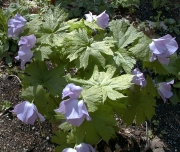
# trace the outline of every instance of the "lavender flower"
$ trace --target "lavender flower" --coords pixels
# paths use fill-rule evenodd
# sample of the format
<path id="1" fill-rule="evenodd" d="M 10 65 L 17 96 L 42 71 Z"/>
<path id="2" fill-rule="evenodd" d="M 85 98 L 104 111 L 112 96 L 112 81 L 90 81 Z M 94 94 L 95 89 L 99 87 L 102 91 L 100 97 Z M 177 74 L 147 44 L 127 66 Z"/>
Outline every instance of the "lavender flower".
<path id="1" fill-rule="evenodd" d="M 108 26 L 109 16 L 106 12 L 105 14 L 106 11 L 104 11 L 104 12 L 97 16 L 96 19 L 97 25 L 103 28 L 109 27 Z"/>
<path id="2" fill-rule="evenodd" d="M 150 49 L 152 52 L 152 56 L 150 60 L 151 62 L 157 59 L 158 59 L 160 63 L 168 65 L 169 64 L 169 60 L 168 56 L 169 57 L 173 54 L 174 54 L 177 49 L 178 49 L 178 45 L 176 41 L 175 42 L 175 38 L 172 38 L 172 36 L 168 34 L 158 39 L 152 39 L 152 43 L 150 44 L 149 45 Z"/>
<path id="3" fill-rule="evenodd" d="M 18 37 L 19 33 L 23 31 L 24 29 L 24 27 L 27 21 L 20 15 L 18 14 L 16 14 L 13 19 L 9 19 L 8 24 L 8 28 L 9 26 L 8 31 L 8 35 L 7 33 L 8 37 L 14 37 L 12 38 Z"/>
<path id="4" fill-rule="evenodd" d="M 23 71 L 26 62 L 30 61 L 31 57 L 32 59 L 33 53 L 32 54 L 31 49 L 34 45 L 36 42 L 36 37 L 33 35 L 28 35 L 30 36 L 25 36 L 21 37 L 21 38 L 18 44 L 20 47 L 19 46 L 18 56 L 15 57 L 15 59 L 20 60 L 21 58 L 21 68 Z"/>
<path id="5" fill-rule="evenodd" d="M 91 120 L 91 118 L 88 113 L 86 106 L 83 100 L 78 101 L 78 97 L 82 90 L 82 88 L 71 83 L 72 84 L 69 84 L 63 89 L 62 98 L 69 96 L 70 98 L 66 100 L 64 100 L 60 103 L 59 108 L 54 110 L 55 112 L 64 114 L 66 117 L 66 121 L 71 124 L 75 126 L 80 126 L 86 117 L 87 120 Z"/>
<path id="6" fill-rule="evenodd" d="M 84 143 L 82 143 L 80 144 L 76 146 L 75 145 L 75 149 L 69 148 L 64 149 L 62 152 L 95 152 L 95 150 L 91 145 Z"/>
<path id="7" fill-rule="evenodd" d="M 14 108 L 15 109 L 11 111 L 16 114 L 18 118 L 19 119 L 23 122 L 27 124 L 34 124 L 34 123 L 38 116 L 40 119 L 40 121 L 45 121 L 45 118 L 39 113 L 38 112 L 38 111 L 35 105 L 34 104 L 27 101 L 25 101 L 21 103 L 16 105 Z"/>
<path id="8" fill-rule="evenodd" d="M 132 71 L 132 75 L 134 75 L 132 82 L 133 83 L 134 83 L 141 86 L 141 87 L 145 87 L 147 83 L 145 77 L 144 79 L 144 74 L 140 72 L 141 71 L 137 68 Z"/>
<path id="9" fill-rule="evenodd" d="M 158 92 L 163 100 L 165 101 L 163 102 L 166 102 L 166 98 L 170 98 L 173 94 L 173 92 L 171 92 L 171 84 L 174 84 L 174 80 L 173 80 L 169 82 L 162 82 L 158 84 L 159 88 L 158 86 Z"/>
<path id="10" fill-rule="evenodd" d="M 69 84 L 63 89 L 62 98 L 63 99 L 68 96 L 72 99 L 77 99 L 82 91 L 82 88 L 73 84 L 74 83 L 71 83 Z"/>
<path id="11" fill-rule="evenodd" d="M 96 16 L 98 15 L 92 15 L 92 14 L 90 11 L 89 14 L 85 14 L 86 20 L 89 22 L 96 21 L 96 24 L 102 28 L 104 28 L 108 27 L 109 16 L 106 12 L 105 10 L 104 13 L 103 11 L 100 15 Z"/>

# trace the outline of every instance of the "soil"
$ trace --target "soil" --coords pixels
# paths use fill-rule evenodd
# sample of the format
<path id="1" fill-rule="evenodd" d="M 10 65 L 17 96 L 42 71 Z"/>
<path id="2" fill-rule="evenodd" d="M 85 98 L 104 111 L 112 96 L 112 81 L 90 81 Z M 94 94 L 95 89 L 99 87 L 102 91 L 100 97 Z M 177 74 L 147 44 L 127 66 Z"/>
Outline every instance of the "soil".
<path id="1" fill-rule="evenodd" d="M 176 152 L 180 151 L 180 104 L 173 105 L 169 102 L 164 103 L 161 99 L 157 99 L 156 115 L 152 119 L 151 121 L 147 121 L 138 126 L 134 122 L 130 127 L 126 127 L 121 120 L 122 119 L 116 117 L 117 122 L 120 128 L 116 138 L 110 139 L 108 143 L 102 140 L 99 141 L 96 146 L 96 150 L 100 152 Z M 39 123 L 37 122 L 33 125 L 28 125 L 24 124 L 13 115 L 11 111 L 15 105 L 23 101 L 23 100 L 20 96 L 21 91 L 20 80 L 17 76 L 17 69 L 19 69 L 19 64 L 15 63 L 9 73 L 9 67 L 3 62 L 5 61 L 0 61 L 0 102 L 2 103 L 8 101 L 10 102 L 10 107 L 6 109 L 0 111 L 0 152 L 54 152 L 55 148 L 55 144 L 51 143 L 52 131 L 52 126 L 47 122 Z M 158 10 L 163 10 L 163 14 L 168 18 L 172 18 L 179 22 L 180 18 L 180 8 L 173 9 L 168 12 L 162 8 L 158 8 L 155 10 L 152 9 L 151 1 L 141 0 L 141 4 L 139 8 L 134 12 L 130 12 L 125 9 L 120 8 L 114 11 L 116 12 L 114 17 L 115 19 L 124 17 L 128 19 L 132 22 L 139 22 L 147 20 L 151 20 L 150 16 L 156 16 Z M 157 30 L 153 30 L 151 34 L 155 33 L 160 36 L 166 35 L 167 31 Z M 175 37 L 180 47 L 180 35 L 172 32 L 171 35 Z M 8 6 L 8 1 L 2 2 L 1 1 L 0 5 L 4 7 Z M 173 1 L 171 8 L 173 8 L 179 1 L 175 0 L 177 1 Z"/>

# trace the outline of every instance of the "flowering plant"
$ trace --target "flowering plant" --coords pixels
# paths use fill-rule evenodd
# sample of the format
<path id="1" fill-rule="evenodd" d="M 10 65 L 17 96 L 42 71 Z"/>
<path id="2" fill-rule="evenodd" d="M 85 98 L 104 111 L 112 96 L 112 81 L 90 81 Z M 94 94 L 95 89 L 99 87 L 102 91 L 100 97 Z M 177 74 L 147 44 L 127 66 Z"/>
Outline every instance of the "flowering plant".
<path id="1" fill-rule="evenodd" d="M 147 119 L 150 120 L 155 113 L 156 102 L 155 97 L 160 97 L 165 101 L 169 100 L 174 103 L 173 98 L 174 92 L 170 85 L 177 86 L 178 80 L 178 74 L 180 70 L 177 63 L 180 63 L 180 58 L 174 53 L 178 48 L 175 38 L 169 35 L 164 36 L 159 39 L 152 40 L 143 33 L 138 31 L 135 27 L 124 19 L 118 20 L 109 20 L 109 16 L 105 11 L 97 16 L 90 13 L 85 15 L 87 22 L 83 19 L 79 20 L 73 19 L 67 21 L 67 14 L 58 7 L 50 8 L 45 12 L 29 19 L 25 26 L 17 26 L 23 27 L 22 36 L 18 44 L 19 48 L 17 60 L 21 59 L 21 67 L 24 71 L 20 74 L 22 89 L 22 98 L 27 101 L 21 103 L 16 106 L 13 111 L 22 122 L 33 124 L 36 118 L 39 117 L 41 121 L 48 120 L 52 123 L 58 122 L 59 128 L 51 140 L 60 146 L 56 146 L 56 151 L 72 151 L 76 152 L 85 151 L 95 151 L 89 144 L 96 144 L 102 139 L 108 142 L 110 138 L 114 137 L 117 130 L 117 123 L 113 114 L 122 118 L 123 122 L 129 125 L 135 120 L 138 125 Z M 155 78 L 151 77 L 150 71 L 158 74 Z M 25 63 L 31 60 L 32 62 L 25 67 Z M 134 90 L 130 89 L 133 84 Z M 168 79 L 174 80 L 168 82 Z M 75 149 L 66 147 L 75 147 Z M 159 75 L 160 79 L 156 79 Z M 133 68 L 141 66 L 140 68 Z M 140 62 L 140 65 L 136 64 Z"/>

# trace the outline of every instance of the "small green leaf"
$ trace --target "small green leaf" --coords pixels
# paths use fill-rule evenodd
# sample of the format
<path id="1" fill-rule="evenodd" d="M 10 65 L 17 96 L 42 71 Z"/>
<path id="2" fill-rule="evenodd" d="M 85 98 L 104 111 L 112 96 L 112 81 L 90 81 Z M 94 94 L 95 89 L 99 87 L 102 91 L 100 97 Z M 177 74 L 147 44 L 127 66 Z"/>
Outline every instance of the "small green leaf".
<path id="1" fill-rule="evenodd" d="M 36 50 L 34 53 L 34 58 L 37 60 L 44 61 L 44 59 L 49 59 L 49 58 L 48 54 L 49 56 L 52 52 L 51 47 L 49 46 L 43 46 L 37 49 Z"/>

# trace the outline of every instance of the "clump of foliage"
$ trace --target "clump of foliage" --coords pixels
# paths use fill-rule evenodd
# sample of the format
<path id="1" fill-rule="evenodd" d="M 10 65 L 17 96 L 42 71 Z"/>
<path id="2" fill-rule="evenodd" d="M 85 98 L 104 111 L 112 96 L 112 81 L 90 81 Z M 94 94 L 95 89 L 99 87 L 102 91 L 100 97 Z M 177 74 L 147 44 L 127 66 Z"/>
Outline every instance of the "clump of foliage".
<path id="1" fill-rule="evenodd" d="M 112 137 L 115 137 L 115 134 L 118 130 L 117 123 L 114 117 L 114 114 L 122 118 L 123 122 L 129 125 L 135 120 L 138 125 L 147 119 L 150 120 L 155 113 L 156 99 L 160 97 L 157 90 L 158 86 L 155 86 L 160 82 L 175 79 L 175 84 L 173 90 L 174 95 L 169 100 L 175 104 L 180 97 L 179 90 L 179 72 L 180 70 L 178 66 L 180 61 L 179 57 L 176 55 L 171 56 L 169 65 L 164 65 L 157 61 L 150 62 L 151 54 L 149 47 L 152 40 L 143 33 L 139 31 L 131 24 L 126 20 L 110 20 L 108 29 L 99 28 L 95 22 L 88 22 L 84 19 L 72 19 L 68 20 L 68 14 L 59 6 L 55 7 L 49 7 L 46 11 L 36 14 L 28 14 L 23 11 L 21 15 L 26 17 L 28 21 L 24 30 L 21 34 L 22 36 L 34 34 L 36 36 L 37 42 L 32 51 L 34 55 L 30 63 L 27 64 L 23 73 L 18 74 L 22 81 L 22 98 L 36 105 L 38 110 L 49 122 L 59 124 L 59 128 L 51 140 L 60 146 L 56 146 L 56 151 L 61 151 L 67 147 L 72 147 L 83 142 L 91 144 L 97 144 L 100 139 L 107 141 Z M 79 97 L 87 104 L 87 109 L 92 120 L 83 122 L 79 127 L 74 126 L 66 122 L 63 114 L 55 113 L 54 109 L 57 109 L 62 100 L 62 92 L 65 86 L 71 82 L 82 87 L 82 92 Z M 130 74 L 135 67 L 138 67 L 145 75 L 147 86 L 143 87 L 136 85 L 132 82 L 134 75 Z M 11 47 L 8 39 L 6 35 L 7 27 L 7 19 L 1 10 L 0 18 L 3 22 L 1 28 L 1 33 L 4 37 L 1 41 L 3 47 L 7 46 L 7 48 Z M 154 78 L 150 77 L 150 71 L 153 71 L 158 76 Z M 85 5 L 83 0 L 74 8 L 79 8 L 79 5 Z M 60 5 L 63 7 L 63 3 Z M 73 68 L 74 72 L 71 71 Z"/>

